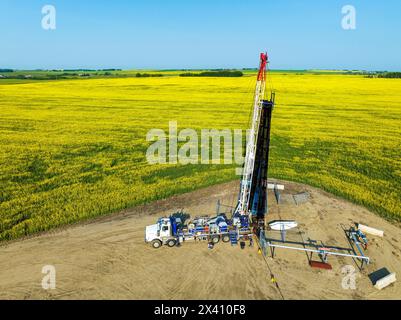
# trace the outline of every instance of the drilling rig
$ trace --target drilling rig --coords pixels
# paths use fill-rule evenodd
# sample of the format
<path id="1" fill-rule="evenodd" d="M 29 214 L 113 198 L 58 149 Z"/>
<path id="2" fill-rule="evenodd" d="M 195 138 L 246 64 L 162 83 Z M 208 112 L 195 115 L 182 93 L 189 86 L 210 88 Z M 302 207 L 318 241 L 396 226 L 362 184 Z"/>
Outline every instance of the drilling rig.
<path id="1" fill-rule="evenodd" d="M 266 99 L 266 89 L 268 57 L 267 53 L 261 53 L 260 58 L 260 65 L 257 80 L 252 113 L 251 127 L 249 133 L 244 164 L 240 186 L 239 198 L 231 219 L 219 214 L 214 218 L 198 217 L 186 224 L 181 219 L 174 216 L 160 218 L 157 223 L 146 227 L 145 236 L 145 242 L 150 243 L 155 249 L 165 245 L 172 247 L 181 242 L 192 240 L 207 240 L 214 244 L 220 241 L 229 242 L 233 245 L 237 244 L 237 241 L 251 239 L 253 235 L 260 236 L 260 230 L 264 230 L 265 224 L 265 215 L 268 209 L 267 198 L 267 189 L 274 189 L 277 197 L 278 191 L 278 185 L 268 184 L 267 178 L 268 174 L 271 120 L 275 97 L 275 92 L 270 92 L 269 99 Z"/>
<path id="2" fill-rule="evenodd" d="M 261 53 L 260 58 L 260 63 L 255 92 L 253 110 L 250 130 L 247 143 L 245 159 L 240 187 L 238 202 L 233 217 L 248 217 L 254 233 L 259 236 L 259 231 L 264 229 L 265 223 L 265 216 L 268 210 L 267 196 L 268 184 L 267 179 L 268 175 L 271 123 L 272 113 L 275 102 L 275 94 L 272 90 L 268 99 L 266 89 L 268 58 L 267 53 Z"/>

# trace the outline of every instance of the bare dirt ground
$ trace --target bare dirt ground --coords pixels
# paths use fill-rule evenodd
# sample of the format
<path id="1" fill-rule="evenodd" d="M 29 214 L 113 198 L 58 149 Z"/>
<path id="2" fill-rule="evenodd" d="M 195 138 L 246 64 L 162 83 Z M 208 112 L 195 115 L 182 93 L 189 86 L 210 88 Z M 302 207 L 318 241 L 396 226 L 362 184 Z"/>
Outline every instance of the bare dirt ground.
<path id="1" fill-rule="evenodd" d="M 324 245 L 349 248 L 349 243 L 342 227 L 349 227 L 358 222 L 384 230 L 384 238 L 369 236 L 370 245 L 366 253 L 372 259 L 371 264 L 361 272 L 352 259 L 331 257 L 328 262 L 333 266 L 333 270 L 312 269 L 304 252 L 277 249 L 275 258 L 267 257 L 266 262 L 256 247 L 242 249 L 221 242 L 211 250 L 207 248 L 207 243 L 184 243 L 182 247 L 154 249 L 144 243 L 144 230 L 146 225 L 153 224 L 158 217 L 183 209 L 192 215 L 215 214 L 217 199 L 226 204 L 233 204 L 238 192 L 238 182 L 233 182 L 204 189 L 128 210 L 117 214 L 31 238 L 2 245 L 0 249 L 0 298 L 5 299 L 283 299 L 374 299 L 401 299 L 401 284 L 398 282 L 380 291 L 373 287 L 368 274 L 384 267 L 401 276 L 401 227 L 384 220 L 365 209 L 308 186 L 284 181 L 287 190 L 283 193 L 283 203 L 279 206 L 275 205 L 274 195 L 270 194 L 270 212 L 266 220 L 293 219 L 299 222 L 299 228 L 288 235 L 288 239 L 313 239 Z M 56 290 L 42 290 L 43 265 L 54 265 L 56 269 Z M 356 290 L 342 288 L 343 275 L 341 271 L 346 264 L 356 268 Z M 308 191 L 311 196 L 310 201 L 297 205 L 289 200 L 294 193 Z M 281 290 L 282 295 L 272 282 L 267 264 L 271 269 Z"/>

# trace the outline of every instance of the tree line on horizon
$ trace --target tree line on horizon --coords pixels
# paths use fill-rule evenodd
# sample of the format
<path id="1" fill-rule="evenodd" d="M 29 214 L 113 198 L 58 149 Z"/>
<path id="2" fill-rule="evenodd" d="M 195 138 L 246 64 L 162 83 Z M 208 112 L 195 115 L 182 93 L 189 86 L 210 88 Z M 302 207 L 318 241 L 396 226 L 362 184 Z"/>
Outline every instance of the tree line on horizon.
<path id="1" fill-rule="evenodd" d="M 180 74 L 180 77 L 241 77 L 243 76 L 243 72 L 239 71 L 223 70 L 219 70 L 221 71 L 206 71 L 198 73 L 194 73 L 190 72 Z"/>

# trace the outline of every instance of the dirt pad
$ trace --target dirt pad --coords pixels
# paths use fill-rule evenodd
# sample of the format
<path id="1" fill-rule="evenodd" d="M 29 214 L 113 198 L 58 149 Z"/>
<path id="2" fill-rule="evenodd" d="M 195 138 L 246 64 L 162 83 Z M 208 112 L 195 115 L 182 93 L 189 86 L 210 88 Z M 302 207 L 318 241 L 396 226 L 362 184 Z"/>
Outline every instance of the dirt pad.
<path id="1" fill-rule="evenodd" d="M 333 270 L 312 269 L 304 252 L 277 249 L 275 258 L 267 257 L 266 262 L 258 252 L 257 247 L 241 249 L 222 242 L 209 250 L 206 242 L 186 243 L 180 247 L 154 249 L 144 243 L 144 226 L 155 223 L 158 217 L 183 209 L 192 215 L 215 214 L 217 199 L 228 205 L 234 204 L 238 191 L 238 183 L 234 182 L 212 187 L 132 209 L 87 223 L 0 246 L 0 298 L 5 299 L 283 299 L 401 299 L 401 283 L 397 282 L 380 291 L 373 287 L 368 275 L 373 272 L 384 267 L 401 277 L 401 228 L 382 219 L 365 209 L 308 186 L 286 182 L 281 205 L 276 206 L 273 192 L 269 195 L 270 210 L 267 220 L 292 219 L 298 221 L 300 227 L 288 233 L 287 240 L 315 240 L 320 245 L 350 248 L 344 229 L 358 222 L 384 230 L 384 239 L 368 235 L 369 247 L 365 253 L 371 258 L 371 264 L 361 271 L 352 259 L 329 257 Z M 46 265 L 53 265 L 56 269 L 56 290 L 44 290 L 41 285 L 43 275 L 42 268 Z M 346 265 L 355 270 L 355 288 L 344 289 L 342 284 L 346 282 L 342 270 Z M 297 205 L 290 197 L 303 192 L 309 192 L 309 201 Z M 281 293 L 271 281 L 268 264 L 280 287 Z"/>

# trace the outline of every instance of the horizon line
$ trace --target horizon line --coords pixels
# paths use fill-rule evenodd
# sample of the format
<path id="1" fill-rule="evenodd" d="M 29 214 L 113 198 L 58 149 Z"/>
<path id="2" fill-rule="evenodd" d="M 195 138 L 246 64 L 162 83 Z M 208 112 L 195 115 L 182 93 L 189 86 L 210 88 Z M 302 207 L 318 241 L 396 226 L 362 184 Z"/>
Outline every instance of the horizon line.
<path id="1" fill-rule="evenodd" d="M 36 68 L 28 69 L 22 68 L 0 67 L 0 72 L 6 73 L 5 69 L 9 72 L 34 71 L 99 71 L 185 71 L 224 70 L 258 70 L 258 67 L 250 67 L 228 68 L 163 68 L 159 69 L 155 68 L 89 68 L 85 67 L 73 68 Z M 340 69 L 332 68 L 270 68 L 269 71 L 347 71 L 370 72 L 396 72 L 398 71 L 393 71 L 374 69 L 361 69 L 339 68 Z"/>

